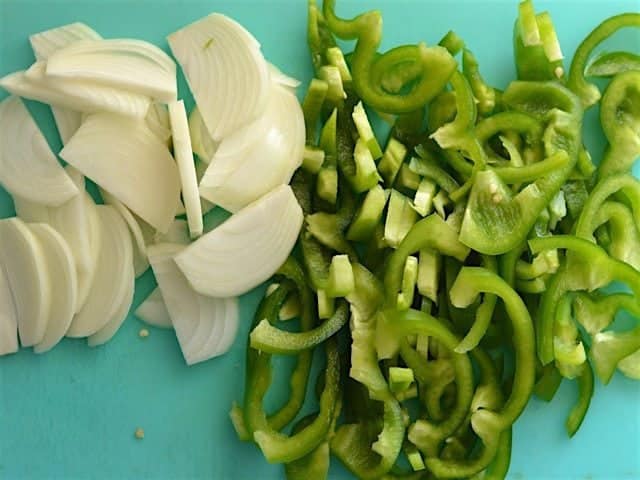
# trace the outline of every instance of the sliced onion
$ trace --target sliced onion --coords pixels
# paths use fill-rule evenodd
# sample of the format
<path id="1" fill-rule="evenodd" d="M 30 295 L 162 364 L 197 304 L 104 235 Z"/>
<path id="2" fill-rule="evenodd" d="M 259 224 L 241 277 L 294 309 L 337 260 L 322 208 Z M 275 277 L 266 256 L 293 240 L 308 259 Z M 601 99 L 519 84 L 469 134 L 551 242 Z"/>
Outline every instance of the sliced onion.
<path id="1" fill-rule="evenodd" d="M 57 78 L 91 82 L 141 94 L 162 102 L 171 102 L 177 98 L 176 65 L 167 54 L 154 45 L 141 40 L 127 39 L 95 39 L 78 41 L 53 53 L 47 60 L 46 75 Z"/>
<path id="2" fill-rule="evenodd" d="M 270 277 L 284 262 L 295 244 L 303 219 L 302 211 L 291 188 L 286 184 L 275 189 L 232 216 L 219 226 L 196 241 L 175 257 L 176 262 L 195 290 L 202 294 L 217 297 L 226 297 L 235 296 L 245 293 Z"/>
<path id="3" fill-rule="evenodd" d="M 122 303 L 130 286 L 129 277 L 129 271 L 133 269 L 133 248 L 130 235 L 126 223 L 113 207 L 100 205 L 96 207 L 100 224 L 102 243 L 95 277 L 87 299 L 81 310 L 75 316 L 67 332 L 67 336 L 74 337 L 83 337 L 91 335 L 99 331 L 110 321 Z"/>
<path id="4" fill-rule="evenodd" d="M 150 98 L 139 94 L 93 83 L 78 81 L 71 79 L 60 79 L 47 77 L 45 74 L 46 64 L 40 60 L 26 71 L 15 72 L 0 79 L 0 86 L 15 95 L 42 102 L 53 106 L 66 108 L 74 111 L 90 113 L 107 111 L 129 116 L 144 117 L 149 109 Z"/>
<path id="5" fill-rule="evenodd" d="M 300 81 L 284 73 L 276 66 L 268 62 L 268 67 L 270 74 L 271 80 L 276 83 L 290 89 L 295 90 L 301 83 Z"/>
<path id="6" fill-rule="evenodd" d="M 123 117 L 111 114 L 97 114 L 88 117 L 78 131 L 60 153 L 61 157 L 119 200 L 135 213 L 159 231 L 163 232 L 167 230 L 174 218 L 175 210 L 179 200 L 180 186 L 176 164 L 168 150 L 149 129 L 143 120 Z"/>
<path id="7" fill-rule="evenodd" d="M 160 289 L 156 287 L 142 303 L 138 307 L 135 312 L 135 315 L 147 324 L 160 328 L 172 329 L 173 325 L 160 291 Z"/>
<path id="8" fill-rule="evenodd" d="M 254 37 L 237 22 L 221 14 L 211 14 L 169 35 L 168 41 L 174 56 L 180 63 L 204 121 L 213 140 L 219 141 L 246 124 L 257 118 L 265 108 L 269 90 L 269 72 L 267 64 Z"/>
<path id="9" fill-rule="evenodd" d="M 46 140 L 21 100 L 15 97 L 8 97 L 0 103 L 0 182 L 10 194 L 15 195 L 40 204 L 58 206 L 79 194 L 79 190 L 66 173 L 49 147 Z"/>
<path id="10" fill-rule="evenodd" d="M 38 344 L 43 338 L 45 332 L 51 301 L 51 284 L 46 262 L 41 244 L 23 221 L 17 218 L 0 220 L 0 262 L 5 273 L 11 290 L 17 316 L 20 341 L 24 348 Z"/>
<path id="11" fill-rule="evenodd" d="M 168 111 L 165 105 L 155 102 L 150 105 L 147 115 L 146 115 L 145 119 L 148 127 L 162 142 L 168 145 L 170 143 L 171 133 Z"/>
<path id="12" fill-rule="evenodd" d="M 78 279 L 78 300 L 76 310 L 77 314 L 87 301 L 98 267 L 98 262 L 102 247 L 102 229 L 97 207 L 92 197 L 86 191 L 84 195 L 85 207 L 85 211 L 87 216 L 89 232 L 89 241 L 91 256 L 91 260 L 88 269 L 78 269 L 77 273 Z"/>
<path id="13" fill-rule="evenodd" d="M 166 233 L 156 233 L 152 242 L 153 244 L 166 243 L 176 244 L 185 246 L 190 244 L 191 240 L 187 221 L 180 219 L 175 219 Z"/>
<path id="14" fill-rule="evenodd" d="M 148 269 L 149 265 L 147 255 L 146 241 L 139 221 L 133 215 L 129 209 L 121 202 L 105 190 L 101 190 L 100 192 L 105 204 L 113 206 L 125 221 L 131 234 L 133 242 L 133 260 L 135 276 L 136 278 L 143 274 Z"/>
<path id="15" fill-rule="evenodd" d="M 45 60 L 58 50 L 64 48 L 73 43 L 81 40 L 94 39 L 101 39 L 100 35 L 92 29 L 83 23 L 78 22 L 55 28 L 32 35 L 29 38 L 35 56 L 37 60 Z M 63 108 L 56 107 L 52 107 L 52 111 L 57 128 L 63 145 L 67 142 L 79 127 L 81 123 L 81 113 Z"/>
<path id="16" fill-rule="evenodd" d="M 191 141 L 192 149 L 202 163 L 209 164 L 218 147 L 218 143 L 213 141 L 199 111 L 198 107 L 196 105 L 189 116 L 189 130 Z"/>
<path id="17" fill-rule="evenodd" d="M 196 293 L 191 287 L 181 271 L 176 265 L 174 259 L 175 254 L 184 249 L 183 245 L 167 244 L 158 244 L 149 248 L 149 258 L 178 339 L 185 360 L 189 365 L 203 361 L 225 352 L 229 347 L 237 330 L 238 316 L 237 299 L 217 298 L 209 297 Z"/>
<path id="18" fill-rule="evenodd" d="M 195 162 L 196 176 L 199 184 L 201 181 L 209 165 L 199 158 Z M 202 213 L 203 217 L 217 206 L 214 203 L 200 196 L 200 200 Z"/>
<path id="19" fill-rule="evenodd" d="M 261 117 L 251 124 L 239 130 L 222 141 L 200 183 L 200 192 L 201 196 L 231 212 L 237 211 L 279 185 L 288 183 L 296 169 L 302 164 L 305 140 L 305 128 L 302 110 L 295 95 L 285 88 L 274 83 L 271 88 L 270 98 L 265 111 Z"/>
<path id="20" fill-rule="evenodd" d="M 17 352 L 19 347 L 18 343 L 17 320 L 17 315 L 13 298 L 10 287 L 0 260 L 0 356 Z"/>
<path id="21" fill-rule="evenodd" d="M 69 246 L 61 234 L 47 224 L 33 224 L 28 226 L 36 239 L 40 242 L 46 263 L 51 289 L 51 302 L 46 324 L 44 335 L 41 341 L 34 346 L 34 353 L 43 353 L 54 347 L 65 335 L 74 315 L 77 302 L 77 281 L 76 268 L 73 255 Z"/>
<path id="22" fill-rule="evenodd" d="M 188 122 L 184 103 L 181 99 L 180 101 L 172 102 L 168 105 L 172 134 L 174 155 L 178 168 L 180 179 L 183 200 L 190 232 L 192 238 L 196 238 L 203 234 L 203 225 L 202 212 L 198 188 L 198 181 L 196 175 L 194 160 L 189 133 Z"/>

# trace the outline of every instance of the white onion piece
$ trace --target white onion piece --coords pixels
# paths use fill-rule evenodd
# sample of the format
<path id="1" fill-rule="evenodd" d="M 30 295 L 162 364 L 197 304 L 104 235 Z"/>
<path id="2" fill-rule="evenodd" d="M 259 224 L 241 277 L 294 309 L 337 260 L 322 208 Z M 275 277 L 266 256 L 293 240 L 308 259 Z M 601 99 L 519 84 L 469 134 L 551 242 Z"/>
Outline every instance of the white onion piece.
<path id="1" fill-rule="evenodd" d="M 18 342 L 17 321 L 17 315 L 10 287 L 2 266 L 2 262 L 0 260 L 0 356 L 17 352 L 19 348 Z"/>
<path id="2" fill-rule="evenodd" d="M 218 142 L 239 128 L 257 118 L 265 108 L 269 89 L 269 70 L 255 38 L 237 22 L 221 14 L 211 14 L 169 35 L 167 39 L 174 56 L 182 67 L 205 124 L 213 140 Z"/>
<path id="3" fill-rule="evenodd" d="M 189 127 L 192 149 L 202 163 L 209 164 L 218 147 L 218 143 L 213 141 L 204 122 L 197 106 L 196 105 L 189 116 Z"/>
<path id="4" fill-rule="evenodd" d="M 178 168 L 180 178 L 182 193 L 182 198 L 185 206 L 186 214 L 190 232 L 192 238 L 196 238 L 202 235 L 203 227 L 202 211 L 201 207 L 197 180 L 186 111 L 184 106 L 184 102 L 182 100 L 174 102 L 171 102 L 168 106 L 172 134 L 174 155 Z"/>
<path id="5" fill-rule="evenodd" d="M 270 98 L 265 111 L 261 117 L 251 124 L 244 127 L 222 141 L 200 183 L 200 192 L 201 196 L 231 212 L 237 211 L 279 185 L 288 183 L 296 169 L 302 164 L 305 140 L 305 128 L 302 110 L 296 96 L 285 88 L 274 83 L 271 88 Z"/>
<path id="6" fill-rule="evenodd" d="M 206 171 L 209 165 L 203 161 L 198 157 L 195 162 L 195 166 L 196 176 L 199 184 Z M 214 203 L 200 196 L 200 200 L 202 213 L 203 217 L 217 206 Z"/>
<path id="7" fill-rule="evenodd" d="M 97 114 L 88 117 L 78 131 L 60 153 L 61 157 L 119 200 L 140 217 L 161 232 L 166 231 L 174 218 L 176 206 L 179 200 L 180 188 L 177 167 L 168 149 L 149 129 L 143 120 L 123 117 L 111 114 Z"/>
<path id="8" fill-rule="evenodd" d="M 91 257 L 89 268 L 85 269 L 78 269 L 77 273 L 78 281 L 78 300 L 76 308 L 76 314 L 83 307 L 89 295 L 98 267 L 98 260 L 101 253 L 102 243 L 102 234 L 101 223 L 95 201 L 86 191 L 84 195 L 85 206 L 85 210 L 87 218 L 89 234 L 89 242 Z"/>
<path id="9" fill-rule="evenodd" d="M 0 219 L 0 262 L 4 269 L 11 291 L 17 316 L 20 341 L 24 348 L 38 344 L 43 338 L 45 332 L 51 301 L 51 288 L 50 279 L 42 246 L 24 222 L 18 218 Z"/>
<path id="10" fill-rule="evenodd" d="M 177 85 L 175 64 L 168 55 L 156 46 L 142 40 L 124 39 L 112 39 L 106 40 L 99 39 L 77 41 L 55 52 L 47 59 L 46 72 L 47 76 L 63 79 L 73 79 L 77 81 L 84 81 L 117 88 L 147 96 L 162 102 L 171 102 L 177 98 Z"/>
<path id="11" fill-rule="evenodd" d="M 268 63 L 271 80 L 276 83 L 290 89 L 295 90 L 301 83 L 300 81 L 284 73 L 276 66 L 270 63 Z"/>
<path id="12" fill-rule="evenodd" d="M 146 323 L 155 327 L 168 329 L 172 329 L 173 325 L 160 291 L 157 286 L 142 303 L 138 307 L 135 312 L 136 316 Z"/>
<path id="13" fill-rule="evenodd" d="M 183 245 L 185 246 L 190 244 L 191 240 L 187 221 L 180 219 L 175 219 L 166 233 L 156 233 L 151 243 L 156 244 L 163 243 L 167 243 Z"/>
<path id="14" fill-rule="evenodd" d="M 0 103 L 0 182 L 11 195 L 17 195 L 25 199 L 42 204 L 56 206 L 65 202 L 79 194 L 79 190 L 66 173 L 49 147 L 47 142 L 21 100 L 15 97 L 8 97 Z"/>
<path id="15" fill-rule="evenodd" d="M 59 49 L 64 48 L 73 43 L 81 40 L 94 39 L 101 39 L 100 35 L 92 29 L 83 23 L 78 22 L 55 28 L 32 35 L 29 38 L 35 56 L 37 60 L 45 60 Z M 82 119 L 81 113 L 63 108 L 55 107 L 51 108 L 60 138 L 64 146 L 79 127 Z"/>
<path id="16" fill-rule="evenodd" d="M 182 245 L 160 244 L 149 248 L 150 261 L 166 306 L 173 324 L 184 358 L 188 365 L 203 361 L 223 353 L 228 349 L 237 331 L 238 315 L 237 298 L 215 298 L 201 295 L 193 290 L 184 276 L 173 260 L 174 256 L 184 248 Z"/>
<path id="17" fill-rule="evenodd" d="M 58 79 L 45 76 L 45 63 L 39 60 L 27 71 L 14 72 L 0 79 L 0 86 L 15 95 L 75 111 L 90 113 L 106 111 L 134 117 L 145 117 L 150 103 L 150 98 L 139 94 L 93 83 L 78 81 L 71 79 Z"/>
<path id="18" fill-rule="evenodd" d="M 101 189 L 100 192 L 105 204 L 113 206 L 126 222 L 132 237 L 133 243 L 133 260 L 135 276 L 136 278 L 143 274 L 148 269 L 149 265 L 147 255 L 146 241 L 140 224 L 126 206 L 112 195 L 106 191 Z"/>
<path id="19" fill-rule="evenodd" d="M 165 144 L 169 144 L 171 136 L 171 132 L 168 113 L 166 105 L 155 102 L 150 105 L 150 106 L 145 119 L 150 130 Z"/>
<path id="20" fill-rule="evenodd" d="M 130 235 L 126 223 L 113 207 L 101 205 L 96 207 L 100 224 L 102 243 L 96 273 L 87 299 L 81 310 L 75 316 L 67 332 L 68 337 L 84 337 L 94 334 L 104 327 L 112 318 L 116 309 L 120 307 L 130 285 L 128 272 L 132 271 L 133 249 Z"/>
<path id="21" fill-rule="evenodd" d="M 34 348 L 34 353 L 43 353 L 54 347 L 65 335 L 74 315 L 77 301 L 77 281 L 76 268 L 73 255 L 69 246 L 61 234 L 47 224 L 30 224 L 29 228 L 41 245 L 45 259 L 51 287 L 51 302 L 43 338 Z"/>
<path id="22" fill-rule="evenodd" d="M 232 216 L 219 226 L 196 241 L 175 257 L 176 262 L 195 290 L 203 294 L 218 297 L 236 296 L 245 293 L 270 277 L 284 262 L 291 251 L 297 239 L 303 219 L 302 211 L 291 188 L 283 184 Z"/>

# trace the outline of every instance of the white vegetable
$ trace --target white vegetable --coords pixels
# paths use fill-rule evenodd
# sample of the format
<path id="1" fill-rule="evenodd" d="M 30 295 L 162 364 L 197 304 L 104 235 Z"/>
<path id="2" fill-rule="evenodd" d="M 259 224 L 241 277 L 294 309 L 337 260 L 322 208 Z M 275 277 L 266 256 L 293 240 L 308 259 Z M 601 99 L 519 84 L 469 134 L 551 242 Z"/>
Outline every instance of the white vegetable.
<path id="1" fill-rule="evenodd" d="M 45 332 L 51 301 L 51 287 L 49 273 L 41 244 L 24 222 L 17 218 L 0 220 L 0 262 L 4 269 L 11 290 L 17 316 L 20 341 L 24 348 L 38 344 L 43 338 Z"/>
<path id="2" fill-rule="evenodd" d="M 101 39 L 100 35 L 83 23 L 77 22 L 31 35 L 29 38 L 35 56 L 37 60 L 45 60 L 55 52 L 60 49 L 80 40 L 95 39 Z M 63 108 L 55 107 L 51 108 L 57 128 L 63 145 L 66 143 L 80 126 L 82 117 L 81 113 Z"/>
<path id="3" fill-rule="evenodd" d="M 224 353 L 229 347 L 237 330 L 238 317 L 237 298 L 214 298 L 198 294 L 191 287 L 173 259 L 175 254 L 183 249 L 183 245 L 167 244 L 160 244 L 149 247 L 149 258 L 178 339 L 185 361 L 190 365 Z"/>
<path id="4" fill-rule="evenodd" d="M 154 45 L 141 40 L 127 39 L 112 39 L 106 40 L 98 39 L 96 40 L 81 40 L 55 52 L 47 60 L 46 75 L 58 78 L 92 82 L 141 94 L 162 102 L 172 102 L 177 96 L 176 65 L 167 54 Z"/>
<path id="5" fill-rule="evenodd" d="M 202 235 L 203 229 L 202 211 L 200 201 L 194 159 L 192 150 L 187 117 L 184 103 L 181 99 L 180 101 L 172 102 L 168 105 L 173 142 L 174 155 L 178 168 L 182 190 L 182 198 L 184 202 L 190 233 L 192 238 L 196 238 Z"/>
<path id="6" fill-rule="evenodd" d="M 191 242 L 188 225 L 187 221 L 180 219 L 175 219 L 166 233 L 155 233 L 152 243 L 156 244 L 161 243 L 169 243 L 183 245 L 189 245 Z"/>
<path id="7" fill-rule="evenodd" d="M 13 299 L 9 284 L 0 260 L 0 356 L 17 352 L 19 347 L 18 343 L 17 320 L 17 316 Z"/>
<path id="8" fill-rule="evenodd" d="M 260 50 L 260 45 L 250 33 L 235 21 L 221 14 L 211 14 L 169 35 L 168 41 L 174 56 L 180 63 L 206 126 L 213 140 L 219 141 L 258 117 L 266 106 L 269 89 L 269 72 L 267 64 Z"/>
<path id="9" fill-rule="evenodd" d="M 304 151 L 305 137 L 305 128 L 302 110 L 296 96 L 285 88 L 274 83 L 271 88 L 270 98 L 265 111 L 255 122 L 240 129 L 222 141 L 200 183 L 200 192 L 201 196 L 233 213 L 281 184 L 288 183 L 296 169 L 301 165 Z"/>
<path id="10" fill-rule="evenodd" d="M 198 157 L 195 162 L 196 176 L 199 184 L 209 165 L 203 161 Z M 203 217 L 217 206 L 214 203 L 200 196 L 200 200 L 202 213 Z"/>
<path id="11" fill-rule="evenodd" d="M 171 134 L 168 111 L 165 105 L 155 102 L 150 105 L 146 118 L 145 119 L 149 128 L 163 143 L 168 144 L 170 143 Z"/>
<path id="12" fill-rule="evenodd" d="M 46 263 L 51 289 L 51 302 L 44 335 L 41 341 L 34 346 L 34 353 L 44 353 L 56 345 L 65 335 L 74 315 L 77 302 L 77 281 L 76 268 L 72 251 L 62 235 L 50 226 L 45 224 L 32 224 L 28 226 L 36 239 L 40 242 Z"/>
<path id="13" fill-rule="evenodd" d="M 149 109 L 150 99 L 143 95 L 93 83 L 66 79 L 53 78 L 45 76 L 46 62 L 38 61 L 26 71 L 15 72 L 0 79 L 0 86 L 15 95 L 80 112 L 92 113 L 106 111 L 129 116 L 144 117 Z"/>
<path id="14" fill-rule="evenodd" d="M 91 260 L 88 269 L 78 269 L 77 273 L 78 281 L 78 300 L 76 310 L 76 314 L 83 307 L 89 295 L 98 267 L 98 260 L 101 253 L 102 245 L 102 229 L 97 207 L 92 197 L 86 191 L 84 197 L 86 214 L 88 223 L 90 252 L 91 252 Z"/>
<path id="15" fill-rule="evenodd" d="M 178 202 L 175 210 L 174 217 L 174 218 L 180 215 L 184 215 L 186 212 L 185 207 L 181 199 L 182 198 L 178 198 Z"/>
<path id="16" fill-rule="evenodd" d="M 106 191 L 101 189 L 100 192 L 105 204 L 113 206 L 126 222 L 132 237 L 133 243 L 133 260 L 135 276 L 136 278 L 143 274 L 148 269 L 149 265 L 147 255 L 146 241 L 140 223 L 126 206 L 112 195 Z"/>
<path id="17" fill-rule="evenodd" d="M 192 148 L 193 152 L 197 155 L 200 161 L 206 164 L 209 164 L 218 146 L 218 143 L 213 141 L 204 122 L 197 106 L 194 108 L 189 116 L 189 129 Z"/>
<path id="18" fill-rule="evenodd" d="M 163 299 L 159 288 L 155 288 L 143 302 L 139 306 L 135 311 L 135 315 L 146 323 L 155 327 L 171 329 L 173 328 L 172 322 Z"/>
<path id="19" fill-rule="evenodd" d="M 9 97 L 0 102 L 0 182 L 10 194 L 17 195 L 31 201 L 47 205 L 57 206 L 78 195 L 79 191 L 62 167 L 48 146 L 47 142 L 21 100 L 15 97 Z"/>
<path id="20" fill-rule="evenodd" d="M 87 299 L 81 310 L 76 314 L 66 336 L 75 337 L 84 337 L 96 333 L 112 320 L 117 311 L 121 306 L 131 285 L 129 272 L 133 270 L 133 248 L 130 235 L 126 223 L 113 207 L 100 205 L 96 207 L 100 224 L 102 243 L 96 273 Z"/>
<path id="21" fill-rule="evenodd" d="M 221 297 L 235 296 L 245 293 L 270 277 L 284 262 L 295 244 L 303 219 L 302 211 L 289 185 L 283 185 L 275 189 L 229 218 L 221 225 L 203 236 L 175 257 L 176 262 L 195 290 L 205 295 Z"/>
<path id="22" fill-rule="evenodd" d="M 270 74 L 271 80 L 276 83 L 290 89 L 295 90 L 301 83 L 300 81 L 284 73 L 276 66 L 268 62 L 268 67 Z"/>
<path id="23" fill-rule="evenodd" d="M 87 118 L 78 131 L 60 153 L 61 157 L 119 200 L 140 217 L 161 232 L 166 231 L 173 220 L 180 193 L 180 184 L 176 165 L 168 150 L 149 129 L 143 120 L 122 117 L 111 114 L 96 114 Z"/>

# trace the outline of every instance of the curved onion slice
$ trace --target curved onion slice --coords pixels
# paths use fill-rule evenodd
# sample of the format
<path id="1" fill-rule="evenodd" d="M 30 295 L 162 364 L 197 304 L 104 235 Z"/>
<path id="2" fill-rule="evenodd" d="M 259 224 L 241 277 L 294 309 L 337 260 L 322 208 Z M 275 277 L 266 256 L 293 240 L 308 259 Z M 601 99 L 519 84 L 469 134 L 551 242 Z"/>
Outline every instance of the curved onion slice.
<path id="1" fill-rule="evenodd" d="M 82 22 L 77 22 L 55 28 L 32 35 L 29 38 L 35 56 L 37 60 L 45 60 L 55 52 L 77 41 L 91 39 L 101 39 L 100 35 Z M 79 127 L 82 119 L 81 113 L 63 108 L 53 107 L 51 109 L 63 146 L 67 142 Z"/>
<path id="2" fill-rule="evenodd" d="M 295 171 L 302 163 L 305 140 L 305 128 L 302 110 L 296 96 L 284 87 L 273 83 L 267 109 L 259 119 L 239 130 L 222 141 L 200 183 L 200 192 L 201 196 L 229 211 L 234 212 L 260 197 L 277 186 L 288 182 Z"/>
<path id="3" fill-rule="evenodd" d="M 41 204 L 57 206 L 78 195 L 79 191 L 51 151 L 45 139 L 21 100 L 15 97 L 8 97 L 0 103 L 0 181 L 9 193 Z"/>
<path id="4" fill-rule="evenodd" d="M 147 324 L 160 328 L 172 329 L 173 325 L 160 291 L 160 289 L 156 287 L 142 303 L 138 307 L 135 312 L 135 315 Z"/>
<path id="5" fill-rule="evenodd" d="M 143 274 L 148 269 L 149 265 L 147 255 L 146 241 L 140 224 L 126 206 L 112 195 L 106 191 L 101 189 L 100 192 L 105 204 L 113 206 L 126 222 L 132 237 L 134 249 L 133 252 L 133 260 L 135 276 L 136 278 Z"/>
<path id="6" fill-rule="evenodd" d="M 301 83 L 300 81 L 284 73 L 276 66 L 268 62 L 268 67 L 270 74 L 271 80 L 276 83 L 285 87 L 295 90 Z"/>
<path id="7" fill-rule="evenodd" d="M 134 117 L 144 117 L 149 109 L 150 98 L 139 94 L 93 83 L 78 81 L 71 79 L 60 79 L 45 76 L 45 62 L 38 61 L 26 71 L 15 72 L 0 79 L 0 86 L 15 95 L 75 111 L 90 113 L 106 111 Z"/>
<path id="8" fill-rule="evenodd" d="M 195 290 L 205 295 L 221 297 L 235 296 L 245 293 L 270 277 L 284 262 L 295 244 L 303 219 L 302 211 L 289 185 L 282 185 L 232 216 L 218 227 L 203 236 L 176 256 L 175 260 Z"/>
<path id="9" fill-rule="evenodd" d="M 189 133 L 188 122 L 184 102 L 181 100 L 168 104 L 173 142 L 174 155 L 178 168 L 182 190 L 182 198 L 184 202 L 190 233 L 192 238 L 196 238 L 202 235 L 203 229 L 203 225 L 202 212 L 198 188 L 198 181 L 196 175 L 195 166 Z"/>
<path id="10" fill-rule="evenodd" d="M 18 343 L 17 322 L 17 316 L 12 294 L 1 261 L 0 264 L 0 356 L 17 352 L 19 347 Z"/>
<path id="11" fill-rule="evenodd" d="M 219 141 L 246 124 L 257 118 L 265 108 L 269 90 L 269 70 L 255 38 L 237 22 L 221 14 L 211 14 L 169 35 L 167 39 L 174 56 L 180 64 L 196 101 L 205 124 L 213 140 Z"/>
<path id="12" fill-rule="evenodd" d="M 77 273 L 78 281 L 78 299 L 76 309 L 76 314 L 83 307 L 89 295 L 98 267 L 98 260 L 101 253 L 102 243 L 102 233 L 101 224 L 96 204 L 92 197 L 86 191 L 84 197 L 89 233 L 89 241 L 91 256 L 90 265 L 85 269 L 78 269 Z"/>
<path id="13" fill-rule="evenodd" d="M 91 82 L 141 94 L 162 102 L 172 102 L 177 96 L 176 65 L 167 54 L 154 45 L 142 40 L 124 39 L 94 40 L 77 41 L 51 55 L 47 61 L 46 72 L 47 76 Z"/>
<path id="14" fill-rule="evenodd" d="M 43 338 L 34 348 L 34 353 L 44 353 L 56 345 L 65 335 L 74 315 L 77 301 L 77 278 L 73 255 L 69 246 L 63 237 L 54 229 L 50 226 L 45 224 L 33 224 L 28 226 L 32 233 L 41 244 L 46 262 L 51 288 L 51 302 Z"/>
<path id="15" fill-rule="evenodd" d="M 145 119 L 148 127 L 162 142 L 168 145 L 171 135 L 168 111 L 165 105 L 155 102 L 150 105 L 147 115 L 146 115 Z"/>
<path id="16" fill-rule="evenodd" d="M 152 243 L 154 244 L 165 243 L 177 244 L 185 246 L 190 244 L 191 240 L 187 221 L 180 219 L 175 219 L 167 232 L 162 234 L 158 233 L 154 235 Z"/>
<path id="17" fill-rule="evenodd" d="M 102 244 L 95 276 L 87 299 L 81 310 L 75 316 L 67 332 L 68 337 L 82 337 L 92 335 L 104 327 L 112 318 L 116 309 L 120 307 L 130 285 L 128 281 L 128 271 L 132 270 L 133 250 L 131 239 L 127 226 L 122 218 L 113 207 L 100 205 L 96 207 L 100 224 Z"/>
<path id="18" fill-rule="evenodd" d="M 18 320 L 18 326 L 21 345 L 25 347 L 36 345 L 42 340 L 45 332 L 51 301 L 51 284 L 46 262 L 41 244 L 23 221 L 17 218 L 0 220 L 0 261 L 3 266 L 12 294 Z"/>
<path id="19" fill-rule="evenodd" d="M 189 365 L 200 362 L 221 354 L 229 348 L 237 330 L 238 317 L 237 298 L 217 298 L 201 295 L 194 291 L 174 261 L 174 255 L 184 249 L 183 245 L 167 244 L 158 244 L 149 248 L 150 261 L 177 336 L 185 360 Z"/>
<path id="20" fill-rule="evenodd" d="M 195 162 L 196 176 L 199 184 L 201 181 L 209 165 L 203 161 L 198 157 Z M 202 213 L 203 217 L 217 206 L 214 203 L 200 196 L 200 200 Z"/>
<path id="21" fill-rule="evenodd" d="M 60 153 L 61 157 L 119 200 L 140 217 L 159 231 L 166 231 L 174 218 L 175 210 L 179 200 L 180 188 L 177 167 L 168 149 L 149 129 L 143 120 L 123 117 L 110 114 L 97 114 L 88 117 L 70 141 Z"/>
<path id="22" fill-rule="evenodd" d="M 197 155 L 200 161 L 206 165 L 209 164 L 218 147 L 218 143 L 213 141 L 204 122 L 197 106 L 194 108 L 189 116 L 189 130 L 193 152 Z"/>

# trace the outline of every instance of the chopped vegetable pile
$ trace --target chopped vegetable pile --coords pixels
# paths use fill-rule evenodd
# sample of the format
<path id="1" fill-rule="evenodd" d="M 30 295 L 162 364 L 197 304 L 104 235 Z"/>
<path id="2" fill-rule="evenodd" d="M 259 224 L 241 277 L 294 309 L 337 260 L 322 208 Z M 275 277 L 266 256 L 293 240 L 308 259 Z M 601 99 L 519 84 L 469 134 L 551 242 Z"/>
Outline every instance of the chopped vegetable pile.
<path id="1" fill-rule="evenodd" d="M 640 73 L 637 52 L 612 52 L 593 56 L 596 46 L 623 27 L 640 27 L 640 13 L 622 14 L 603 21 L 579 46 L 568 72 L 549 12 L 535 13 L 531 0 L 520 2 L 513 40 L 517 77 L 503 92 L 485 82 L 473 53 L 453 31 L 436 46 L 401 45 L 381 55 L 382 18 L 378 11 L 365 12 L 348 21 L 335 15 L 335 0 L 324 0 L 322 12 L 309 0 L 308 41 L 315 73 L 303 101 L 306 138 L 304 161 L 290 183 L 305 216 L 295 253 L 280 267 L 258 309 L 248 342 L 244 399 L 230 411 L 239 438 L 256 443 L 269 463 L 284 463 L 287 479 L 327 478 L 331 454 L 360 479 L 426 478 L 505 479 L 510 463 L 512 428 L 533 394 L 550 402 L 563 379 L 574 380 L 580 394 L 565 423 L 568 435 L 573 437 L 586 416 L 594 388 L 594 374 L 606 385 L 616 370 L 640 380 L 640 325 L 625 331 L 612 327 L 616 314 L 623 309 L 637 317 L 640 312 L 640 183 L 630 172 L 640 152 Z M 294 355 L 297 364 L 290 375 L 290 399 L 274 413 L 267 413 L 262 403 L 271 385 L 272 355 Z M 608 147 L 596 164 L 581 139 L 584 112 L 597 104 Z M 317 412 L 297 420 L 309 384 L 312 352 L 323 349 L 327 361 L 316 382 Z M 383 149 L 366 112 L 393 124 Z M 345 54 L 336 40 L 356 40 L 353 51 Z M 298 314 L 299 330 L 278 324 Z M 589 77 L 608 79 L 603 94 Z"/>

